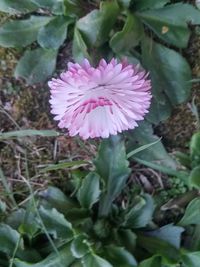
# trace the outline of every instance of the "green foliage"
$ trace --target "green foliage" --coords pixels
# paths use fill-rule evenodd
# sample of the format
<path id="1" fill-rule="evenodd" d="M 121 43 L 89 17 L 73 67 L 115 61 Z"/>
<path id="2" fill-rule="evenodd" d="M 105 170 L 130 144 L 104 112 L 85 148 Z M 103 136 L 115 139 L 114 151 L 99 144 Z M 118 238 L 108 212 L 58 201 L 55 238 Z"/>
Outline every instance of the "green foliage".
<path id="1" fill-rule="evenodd" d="M 90 209 L 94 203 L 98 201 L 100 194 L 100 181 L 99 177 L 96 173 L 92 173 L 92 172 L 88 174 L 83 181 L 81 186 L 78 191 L 77 196 L 78 199 L 82 207 Z"/>
<path id="2" fill-rule="evenodd" d="M 95 10 L 88 14 L 84 17 L 78 20 L 76 26 L 83 35 L 89 45 L 89 46 L 93 46 L 98 47 L 105 43 L 108 39 L 109 38 L 109 34 L 116 20 L 119 13 L 119 7 L 116 0 L 112 0 L 110 1 L 104 2 L 102 1 L 100 5 L 100 10 Z"/>
<path id="3" fill-rule="evenodd" d="M 137 14 L 141 19 L 159 38 L 168 43 L 177 47 L 183 48 L 187 47 L 188 41 L 189 41 L 190 31 L 187 24 L 190 22 L 195 25 L 200 24 L 200 20 L 199 11 L 197 10 L 191 5 L 180 3 L 172 5 L 168 5 L 165 7 L 159 9 L 143 11 L 144 12 L 138 12 Z"/>
<path id="4" fill-rule="evenodd" d="M 154 99 L 153 99 L 150 112 L 147 118 L 151 122 L 156 124 L 166 119 L 170 116 L 171 112 L 171 107 L 181 103 L 186 100 L 187 100 L 190 93 L 190 83 L 187 82 L 191 79 L 191 73 L 189 65 L 183 57 L 175 51 L 155 42 L 152 40 L 145 38 L 142 46 L 143 52 L 143 63 L 146 68 L 150 70 L 153 88 L 153 95 L 155 95 Z"/>
<path id="5" fill-rule="evenodd" d="M 31 16 L 30 18 L 25 20 L 11 21 L 4 24 L 0 29 L 0 46 L 7 47 L 24 47 L 36 41 L 39 29 L 50 21 L 50 17 L 39 16 L 41 17 L 35 16 Z"/>
<path id="6" fill-rule="evenodd" d="M 48 24 L 45 25 L 45 27 L 40 28 L 37 39 L 38 42 L 41 47 L 49 49 L 57 49 L 62 45 L 66 38 L 67 34 L 67 27 L 72 21 L 72 20 L 64 16 L 56 16 L 55 18 L 51 20 Z"/>
<path id="7" fill-rule="evenodd" d="M 179 152 L 179 159 L 186 168 L 185 172 L 176 170 L 176 163 L 167 153 L 159 138 L 154 135 L 151 123 L 155 125 L 169 117 L 173 107 L 187 100 L 190 94 L 191 84 L 191 70 L 185 58 L 173 48 L 183 48 L 187 46 L 190 35 L 188 23 L 195 25 L 200 23 L 200 12 L 191 5 L 180 3 L 174 4 L 167 0 L 134 0 L 110 0 L 100 1 L 99 10 L 96 1 L 88 1 L 88 9 L 81 9 L 82 0 L 23 0 L 17 1 L 1 0 L 0 11 L 18 15 L 0 27 L 0 45 L 6 47 L 25 47 L 33 44 L 24 54 L 18 63 L 15 72 L 15 78 L 24 78 L 28 84 L 43 82 L 54 72 L 59 49 L 68 40 L 72 41 L 73 57 L 79 62 L 85 57 L 96 63 L 101 56 L 109 59 L 113 56 L 120 58 L 127 56 L 130 62 L 141 62 L 143 66 L 149 70 L 152 83 L 153 100 L 147 120 L 141 123 L 139 128 L 127 134 L 127 152 L 122 136 L 112 136 L 101 143 L 98 153 L 89 173 L 82 172 L 78 177 L 72 173 L 67 195 L 59 189 L 52 186 L 34 195 L 28 180 L 27 184 L 30 191 L 30 197 L 20 209 L 10 191 L 10 186 L 0 168 L 0 178 L 14 210 L 8 215 L 6 204 L 0 200 L 0 212 L 5 218 L 0 227 L 0 263 L 2 267 L 68 267 L 137 267 L 169 267 L 181 265 L 185 267 L 198 267 L 200 260 L 199 252 L 195 250 L 199 246 L 185 245 L 184 241 L 188 234 L 187 230 L 195 228 L 200 224 L 199 197 L 190 202 L 178 225 L 168 224 L 155 218 L 156 203 L 151 195 L 142 192 L 135 196 L 126 184 L 130 176 L 129 157 L 146 166 L 175 177 L 172 183 L 173 187 L 168 195 L 173 197 L 193 187 L 199 189 L 200 183 L 200 136 L 198 132 L 192 137 L 189 156 Z M 59 136 L 56 131 L 21 130 L 0 134 L 0 140 L 19 138 L 30 136 Z M 77 168 L 89 163 L 84 161 L 62 162 L 46 166 L 40 173 L 66 168 Z M 125 188 L 130 192 L 130 199 L 126 199 L 122 193 Z"/>
<path id="8" fill-rule="evenodd" d="M 12 1 L 14 0 L 2 0 L 0 3 L 0 11 L 6 12 L 11 14 L 26 13 L 33 12 L 31 11 L 37 10 L 38 7 L 37 4 L 32 1 L 28 0 Z"/>
<path id="9" fill-rule="evenodd" d="M 125 150 L 124 143 L 121 136 L 112 136 L 111 138 L 103 140 L 100 146 L 99 151 L 99 155 L 95 161 L 95 165 L 98 173 L 103 180 L 105 189 L 102 191 L 104 191 L 100 201 L 100 212 L 101 216 L 106 216 L 110 211 L 112 202 L 119 194 L 124 187 L 128 177 L 130 173 L 130 169 L 128 167 L 128 162 L 126 159 L 126 154 Z"/>
<path id="10" fill-rule="evenodd" d="M 56 64 L 57 50 L 40 48 L 36 48 L 38 49 L 31 50 L 27 50 L 23 56 L 18 63 L 16 68 L 15 71 L 15 77 L 17 78 L 22 77 L 25 79 L 28 84 L 33 84 L 36 82 L 44 82 L 48 76 L 52 74 Z"/>
<path id="11" fill-rule="evenodd" d="M 148 194 L 133 195 L 129 202 L 125 205 L 122 193 L 130 172 L 123 140 L 120 136 L 115 136 L 102 142 L 95 161 L 94 171 L 80 177 L 80 183 L 74 182 L 66 196 L 60 189 L 51 186 L 35 195 L 31 194 L 30 200 L 21 208 L 5 216 L 5 221 L 0 226 L 0 252 L 3 256 L 0 262 L 2 267 L 12 266 L 21 267 L 91 267 L 95 266 L 106 267 L 153 267 L 174 266 L 179 263 L 189 266 L 198 262 L 199 254 L 182 248 L 181 245 L 183 238 L 184 227 L 200 223 L 199 198 L 193 200 L 187 208 L 185 213 L 178 226 L 169 223 L 159 228 L 154 219 L 154 211 L 156 207 L 152 197 Z"/>
<path id="12" fill-rule="evenodd" d="M 200 199 L 198 198 L 196 198 L 190 202 L 186 209 L 185 213 L 183 217 L 179 223 L 180 225 L 184 226 L 192 224 L 200 224 Z"/>

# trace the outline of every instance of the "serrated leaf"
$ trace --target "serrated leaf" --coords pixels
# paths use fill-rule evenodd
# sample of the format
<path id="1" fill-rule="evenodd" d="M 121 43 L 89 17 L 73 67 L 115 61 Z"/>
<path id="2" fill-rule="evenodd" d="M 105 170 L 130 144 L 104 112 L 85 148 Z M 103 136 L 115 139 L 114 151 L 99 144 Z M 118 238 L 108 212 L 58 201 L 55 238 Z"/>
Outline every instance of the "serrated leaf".
<path id="1" fill-rule="evenodd" d="M 162 267 L 161 261 L 161 257 L 156 255 L 152 257 L 141 262 L 138 267 Z"/>
<path id="2" fill-rule="evenodd" d="M 72 48 L 72 51 L 73 57 L 76 61 L 77 62 L 82 62 L 84 59 L 85 58 L 89 59 L 90 63 L 91 61 L 88 51 L 88 48 L 82 37 L 82 36 L 78 29 L 75 26 L 74 32 Z"/>
<path id="3" fill-rule="evenodd" d="M 115 53 L 119 53 L 125 51 L 123 50 L 128 51 L 132 48 L 138 45 L 144 33 L 143 31 L 143 27 L 141 23 L 138 19 L 137 17 L 130 13 L 129 12 L 124 26 L 122 30 L 114 34 L 111 40 L 110 41 L 110 46 Z"/>
<path id="4" fill-rule="evenodd" d="M 37 218 L 39 224 L 41 224 L 40 217 L 48 233 L 53 235 L 55 239 L 58 238 L 64 239 L 66 242 L 71 240 L 73 237 L 73 232 L 71 223 L 66 220 L 63 214 L 59 213 L 55 208 L 51 209 L 45 209 L 42 205 L 39 209 L 40 218 Z"/>
<path id="5" fill-rule="evenodd" d="M 170 0 L 147 0 L 149 1 L 145 0 L 134 0 L 133 3 L 132 8 L 137 11 L 148 9 L 155 9 L 163 7 L 164 5 L 170 2 Z"/>
<path id="6" fill-rule="evenodd" d="M 112 205 L 112 201 L 117 197 L 124 187 L 127 179 L 130 173 L 130 169 L 128 167 L 129 163 L 126 158 L 126 153 L 124 143 L 121 136 L 112 136 L 108 139 L 104 139 L 101 144 L 98 153 L 98 155 L 95 161 L 96 171 L 101 177 L 104 182 L 104 188 L 105 192 L 102 197 L 100 201 L 100 209 L 99 213 L 103 216 L 108 215 Z"/>
<path id="7" fill-rule="evenodd" d="M 182 218 L 178 224 L 182 226 L 186 226 L 188 225 L 195 224 L 199 225 L 200 223 L 200 198 L 196 198 L 192 200 L 187 207 L 184 214 Z"/>
<path id="8" fill-rule="evenodd" d="M 52 137 L 59 136 L 59 133 L 53 130 L 41 130 L 28 129 L 24 130 L 14 131 L 4 132 L 0 133 L 0 140 L 4 140 L 14 138 L 19 138 L 35 136 Z"/>
<path id="9" fill-rule="evenodd" d="M 8 225 L 4 224 L 0 224 L 0 251 L 5 253 L 9 255 L 10 256 L 12 256 L 15 249 L 18 243 L 18 248 L 23 248 L 23 240 L 20 241 L 20 235 L 17 231 L 13 229 Z"/>
<path id="10" fill-rule="evenodd" d="M 37 39 L 37 35 L 40 28 L 46 24 L 51 20 L 51 17 L 39 16 L 32 16 L 28 19 L 24 20 L 19 20 L 11 21 L 7 22 L 0 27 L 0 45 L 4 47 L 24 47 L 32 43 Z"/>
<path id="11" fill-rule="evenodd" d="M 60 47 L 63 43 L 65 40 L 67 36 L 67 26 L 73 21 L 69 18 L 67 18 L 63 16 L 57 16 L 47 24 L 40 29 L 38 35 L 37 40 L 41 47 L 45 48 L 49 48 L 56 49 Z"/>
<path id="12" fill-rule="evenodd" d="M 123 226 L 131 228 L 140 228 L 144 227 L 149 223 L 151 222 L 154 210 L 155 209 L 153 200 L 151 196 L 147 194 L 145 194 L 144 197 L 138 197 L 138 202 L 130 210 L 125 216 L 124 223 L 123 221 Z"/>
<path id="13" fill-rule="evenodd" d="M 163 8 L 145 11 L 137 13 L 137 16 L 150 28 L 163 40 L 168 43 L 176 46 L 180 48 L 185 48 L 187 47 L 190 35 L 190 31 L 187 24 L 190 23 L 196 25 L 200 24 L 200 12 L 192 5 L 180 3 L 169 5 Z"/>
<path id="14" fill-rule="evenodd" d="M 18 1 L 8 0 L 1 0 L 0 3 L 0 11 L 1 11 L 12 14 L 23 13 L 28 13 L 33 11 L 37 9 L 38 7 L 38 5 L 33 3 L 31 0 L 22 0 Z"/>
<path id="15" fill-rule="evenodd" d="M 19 259 L 15 259 L 14 262 L 15 266 L 18 267 L 69 267 L 73 263 L 75 259 L 71 253 L 70 248 L 70 244 L 66 244 L 57 252 L 59 253 L 54 252 L 52 253 L 43 260 L 39 262 L 34 264 L 32 263 L 25 262 Z"/>
<path id="16" fill-rule="evenodd" d="M 71 245 L 71 249 L 72 255 L 76 258 L 81 258 L 86 255 L 89 251 L 88 241 L 87 240 L 85 235 L 81 235 L 77 236 L 72 242 Z"/>
<path id="17" fill-rule="evenodd" d="M 82 260 L 83 267 L 113 267 L 109 262 L 102 258 L 94 254 L 89 254 L 85 256 Z"/>
<path id="18" fill-rule="evenodd" d="M 83 179 L 82 184 L 77 193 L 77 197 L 80 203 L 83 208 L 90 209 L 94 203 L 96 203 L 98 200 L 101 192 L 100 189 L 100 180 L 99 175 L 93 172 L 91 172 Z"/>
<path id="19" fill-rule="evenodd" d="M 100 4 L 100 10 L 94 10 L 88 14 L 84 17 L 78 20 L 77 25 L 77 27 L 79 30 L 83 35 L 90 46 L 94 46 L 98 47 L 105 43 L 108 39 L 109 38 L 109 34 L 116 20 L 117 16 L 119 12 L 119 7 L 116 0 L 110 0 L 112 1 L 103 2 L 103 0 Z"/>
<path id="20" fill-rule="evenodd" d="M 137 263 L 135 259 L 132 254 L 122 247 L 118 247 L 114 245 L 110 245 L 105 247 L 104 255 L 106 255 L 106 257 L 113 266 L 118 267 L 136 267 L 137 265 Z"/>
<path id="21" fill-rule="evenodd" d="M 191 81 L 191 70 L 189 65 L 185 59 L 178 53 L 173 50 L 166 47 L 153 41 L 148 38 L 145 38 L 142 43 L 142 61 L 144 65 L 150 72 L 150 76 L 152 83 L 152 89 L 153 99 L 151 104 L 150 111 L 146 118 L 152 123 L 157 124 L 161 121 L 165 120 L 169 117 L 171 113 L 172 107 L 178 104 L 182 103 L 187 100 L 190 94 L 191 86 L 190 79 Z"/>
<path id="22" fill-rule="evenodd" d="M 57 54 L 57 50 L 39 48 L 34 50 L 28 51 L 26 51 L 22 58 L 19 61 L 15 70 L 15 77 L 17 78 L 21 77 L 25 79 L 27 83 L 27 84 L 31 85 L 37 83 L 41 83 L 45 81 L 48 77 L 52 75 L 53 71 L 55 70 Z"/>
<path id="23" fill-rule="evenodd" d="M 183 265 L 181 266 L 186 267 L 199 267 L 200 265 L 200 253 L 199 251 L 197 252 L 189 252 L 183 255 L 182 258 L 182 263 Z"/>

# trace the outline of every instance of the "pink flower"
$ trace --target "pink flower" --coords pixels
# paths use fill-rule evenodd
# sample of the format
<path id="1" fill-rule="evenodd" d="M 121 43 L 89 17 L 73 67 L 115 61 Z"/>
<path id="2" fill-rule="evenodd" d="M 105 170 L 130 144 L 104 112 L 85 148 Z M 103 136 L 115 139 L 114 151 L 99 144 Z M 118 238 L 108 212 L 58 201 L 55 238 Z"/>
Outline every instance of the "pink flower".
<path id="1" fill-rule="evenodd" d="M 125 130 L 132 129 L 137 126 L 137 121 L 144 119 L 144 115 L 148 113 L 148 109 L 150 105 L 151 95 L 150 91 L 151 87 L 150 79 L 147 79 L 148 74 L 138 69 L 140 67 L 129 64 L 125 61 L 118 63 L 116 59 L 112 59 L 108 64 L 103 58 L 100 62 L 97 68 L 92 67 L 86 58 L 81 65 L 72 63 L 68 63 L 68 70 L 62 73 L 58 79 L 53 79 L 48 83 L 51 90 L 51 113 L 56 115 L 54 119 L 59 121 L 58 127 L 63 128 L 68 128 L 70 137 L 78 134 L 84 139 L 99 137 L 106 138 L 110 135 L 115 135 Z"/>

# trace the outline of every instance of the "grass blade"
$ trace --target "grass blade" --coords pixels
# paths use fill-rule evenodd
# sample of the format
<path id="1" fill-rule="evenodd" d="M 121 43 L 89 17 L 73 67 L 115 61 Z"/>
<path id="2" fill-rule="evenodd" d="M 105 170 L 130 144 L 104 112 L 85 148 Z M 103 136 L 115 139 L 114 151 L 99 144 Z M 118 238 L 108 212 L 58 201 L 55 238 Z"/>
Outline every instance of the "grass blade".
<path id="1" fill-rule="evenodd" d="M 141 146 L 132 151 L 127 154 L 127 159 L 128 159 L 134 155 L 146 149 L 147 149 L 152 146 L 158 143 L 161 139 L 160 137 L 159 139 L 154 142 Z"/>
<path id="2" fill-rule="evenodd" d="M 41 170 L 41 172 L 45 172 L 50 171 L 62 169 L 74 167 L 78 167 L 77 168 L 83 165 L 87 165 L 90 163 L 86 161 L 73 161 L 71 162 L 64 162 L 56 164 L 49 164 L 48 166 Z"/>
<path id="3" fill-rule="evenodd" d="M 30 136 L 36 136 L 49 137 L 53 137 L 61 135 L 57 132 L 53 130 L 39 130 L 25 129 L 27 130 L 11 131 L 3 133 L 0 133 L 0 140 L 3 140 L 13 138 L 18 138 Z"/>

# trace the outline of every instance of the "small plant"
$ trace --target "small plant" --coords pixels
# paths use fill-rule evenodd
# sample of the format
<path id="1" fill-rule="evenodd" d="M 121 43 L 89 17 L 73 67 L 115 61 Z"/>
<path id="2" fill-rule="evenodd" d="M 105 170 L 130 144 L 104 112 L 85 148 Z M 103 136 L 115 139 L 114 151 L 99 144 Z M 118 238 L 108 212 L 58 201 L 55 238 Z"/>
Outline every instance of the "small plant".
<path id="1" fill-rule="evenodd" d="M 193 208 L 200 202 L 199 198 L 195 199 L 188 207 L 184 216 L 177 226 L 170 224 L 160 226 L 154 222 L 154 216 L 155 204 L 153 198 L 149 194 L 143 193 L 134 196 L 127 201 L 123 199 L 122 190 L 127 187 L 126 182 L 130 174 L 127 158 L 124 147 L 124 142 L 119 135 L 102 141 L 94 165 L 93 170 L 86 175 L 76 175 L 73 170 L 67 188 L 67 195 L 59 189 L 54 187 L 49 187 L 35 196 L 28 181 L 31 198 L 25 205 L 8 215 L 0 227 L 0 263 L 2 267 L 6 266 L 25 267 L 31 266 L 36 267 L 44 267 L 48 266 L 61 267 L 73 266 L 126 267 L 171 267 L 179 265 L 186 267 L 196 267 L 200 262 L 200 253 L 179 246 L 184 240 L 184 227 L 191 224 L 196 224 L 200 217 L 199 210 Z M 195 213 L 195 217 L 190 216 Z"/>

